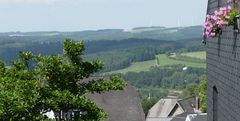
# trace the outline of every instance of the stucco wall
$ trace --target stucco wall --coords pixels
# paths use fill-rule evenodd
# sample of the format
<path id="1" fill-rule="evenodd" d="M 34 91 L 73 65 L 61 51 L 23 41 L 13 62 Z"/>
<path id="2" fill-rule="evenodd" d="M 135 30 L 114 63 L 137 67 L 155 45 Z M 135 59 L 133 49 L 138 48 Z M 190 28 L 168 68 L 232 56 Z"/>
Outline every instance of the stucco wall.
<path id="1" fill-rule="evenodd" d="M 213 107 L 213 87 L 216 86 L 218 92 L 217 103 L 217 115 L 218 121 L 240 121 L 240 38 L 240 34 L 235 34 L 238 36 L 234 36 L 233 27 L 225 27 L 223 30 L 223 34 L 219 37 L 212 38 L 207 40 L 206 51 L 207 49 L 207 72 L 208 76 L 207 89 L 207 105 L 208 121 L 213 121 L 213 114 L 214 116 Z M 208 5 L 208 13 L 214 12 L 219 6 L 223 6 L 226 2 L 226 0 L 219 1 L 217 0 L 209 0 Z M 236 41 L 236 44 L 233 43 Z"/>

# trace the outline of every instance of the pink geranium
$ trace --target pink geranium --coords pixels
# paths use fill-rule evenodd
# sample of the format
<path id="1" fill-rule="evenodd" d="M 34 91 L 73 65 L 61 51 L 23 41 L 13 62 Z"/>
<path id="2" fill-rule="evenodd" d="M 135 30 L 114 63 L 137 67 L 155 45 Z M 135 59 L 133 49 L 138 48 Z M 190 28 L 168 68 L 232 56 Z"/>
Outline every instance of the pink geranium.
<path id="1" fill-rule="evenodd" d="M 228 22 L 230 18 L 229 14 L 232 8 L 229 5 L 227 6 L 222 7 L 217 10 L 211 15 L 207 15 L 206 21 L 203 26 L 205 31 L 204 34 L 205 37 L 208 38 L 216 36 L 218 34 L 219 30 L 221 30 L 223 26 L 228 25 L 229 22 Z"/>

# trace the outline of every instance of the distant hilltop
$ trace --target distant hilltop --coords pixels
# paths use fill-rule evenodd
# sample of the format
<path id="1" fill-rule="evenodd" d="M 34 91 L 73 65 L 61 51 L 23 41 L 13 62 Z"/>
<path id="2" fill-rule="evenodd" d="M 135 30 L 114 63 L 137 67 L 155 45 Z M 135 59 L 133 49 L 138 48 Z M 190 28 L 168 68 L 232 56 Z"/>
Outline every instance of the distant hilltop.
<path id="1" fill-rule="evenodd" d="M 136 38 L 143 39 L 143 38 L 150 39 L 157 39 L 172 40 L 181 39 L 196 38 L 200 38 L 202 35 L 202 26 L 198 25 L 200 26 L 177 27 L 171 27 L 171 28 L 159 26 L 143 27 L 137 27 L 129 30 L 119 29 L 104 29 L 96 30 L 76 31 L 70 32 L 50 31 L 46 31 L 26 32 L 6 32 L 0 33 L 0 38 L 1 36 L 8 37 L 35 37 L 33 36 L 42 37 L 55 37 L 70 38 L 78 40 L 78 39 L 89 40 L 119 40 L 132 38 Z"/>

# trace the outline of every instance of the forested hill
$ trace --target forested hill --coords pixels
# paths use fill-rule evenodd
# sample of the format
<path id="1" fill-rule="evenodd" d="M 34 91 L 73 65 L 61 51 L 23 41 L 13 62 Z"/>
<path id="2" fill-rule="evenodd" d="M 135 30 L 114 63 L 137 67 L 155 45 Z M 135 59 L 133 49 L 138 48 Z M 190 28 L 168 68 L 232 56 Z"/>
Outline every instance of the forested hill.
<path id="1" fill-rule="evenodd" d="M 138 88 L 141 99 L 146 100 L 151 93 L 152 97 L 152 101 L 158 101 L 160 97 L 175 94 L 171 91 L 184 89 L 189 84 L 193 84 L 197 83 L 196 86 L 200 81 L 200 76 L 206 72 L 204 68 L 189 67 L 187 71 L 183 70 L 187 65 L 183 63 L 189 63 L 198 62 L 194 64 L 202 64 L 202 60 L 197 59 L 184 56 L 180 56 L 185 52 L 189 54 L 188 52 L 194 52 L 199 51 L 204 52 L 205 46 L 201 43 L 202 37 L 202 26 L 194 26 L 192 27 L 173 28 L 157 27 L 140 27 L 129 30 L 114 29 L 93 31 L 71 32 L 59 32 L 55 31 L 51 32 L 16 32 L 0 33 L 0 60 L 3 60 L 8 66 L 14 60 L 18 58 L 17 53 L 20 51 L 31 51 L 35 54 L 49 55 L 56 54 L 62 54 L 63 41 L 66 37 L 77 41 L 84 40 L 85 47 L 84 56 L 84 60 L 89 60 L 98 59 L 104 62 L 104 67 L 100 74 L 109 74 L 118 75 L 132 85 Z M 139 62 L 141 67 L 149 67 L 138 69 L 141 71 L 129 71 L 128 68 L 135 67 Z M 143 101 L 142 105 L 143 105 L 145 112 L 152 106 Z M 122 69 L 127 73 L 120 73 Z M 176 57 L 169 58 L 172 55 L 176 55 Z M 111 72 L 119 72 L 117 73 L 113 73 Z M 156 102 L 151 103 L 155 104 Z M 177 62 L 181 61 L 181 63 Z"/>
<path id="2" fill-rule="evenodd" d="M 17 58 L 17 53 L 20 51 L 31 51 L 36 54 L 50 55 L 51 54 L 62 54 L 62 43 L 65 38 L 69 38 L 73 39 L 77 41 L 84 40 L 86 49 L 85 54 L 86 59 L 92 59 L 97 58 L 104 61 L 105 65 L 104 72 L 127 68 L 132 62 L 136 62 L 149 60 L 154 59 L 156 54 L 162 54 L 179 50 L 192 51 L 204 50 L 204 48 L 201 44 L 201 26 L 193 26 L 195 27 L 175 28 L 153 27 L 143 27 L 135 28 L 131 30 L 127 31 L 119 30 L 104 30 L 94 31 L 72 32 L 33 32 L 23 33 L 19 32 L 5 33 L 0 33 L 0 59 L 5 61 L 8 65 Z"/>
<path id="3" fill-rule="evenodd" d="M 203 46 L 201 46 L 200 39 L 202 38 L 197 38 L 187 39 L 176 41 L 157 40 L 149 39 L 140 39 L 130 38 L 132 39 L 120 40 L 116 41 L 112 40 L 112 41 L 107 40 L 97 41 L 86 41 L 85 43 L 86 53 L 86 57 L 90 59 L 97 58 L 103 60 L 105 64 L 106 71 L 108 71 L 125 68 L 131 64 L 131 62 L 150 60 L 154 58 L 156 54 L 160 54 L 168 52 L 172 52 L 179 49 L 185 49 L 188 51 L 203 50 Z M 51 54 L 62 54 L 62 41 L 37 42 L 33 42 L 25 40 L 21 40 L 21 38 L 9 38 L 11 39 L 6 38 L 7 41 L 0 41 L 0 58 L 9 64 L 9 63 L 17 58 L 17 53 L 20 51 L 31 51 L 36 54 L 50 55 Z"/>
<path id="4" fill-rule="evenodd" d="M 172 40 L 186 39 L 193 38 L 198 38 L 202 36 L 201 34 L 202 32 L 202 27 L 200 26 L 192 26 L 190 27 L 181 27 L 177 28 L 177 27 L 173 28 L 157 27 L 142 27 L 134 28 L 130 30 L 116 29 L 109 29 L 90 31 L 68 32 L 60 32 L 56 31 L 44 32 L 12 32 L 0 33 L 0 37 L 21 37 L 31 41 L 59 41 L 60 38 L 71 38 L 77 40 L 81 39 L 84 40 L 90 40 L 88 41 L 95 40 L 120 40 L 132 38 L 143 39 Z"/>

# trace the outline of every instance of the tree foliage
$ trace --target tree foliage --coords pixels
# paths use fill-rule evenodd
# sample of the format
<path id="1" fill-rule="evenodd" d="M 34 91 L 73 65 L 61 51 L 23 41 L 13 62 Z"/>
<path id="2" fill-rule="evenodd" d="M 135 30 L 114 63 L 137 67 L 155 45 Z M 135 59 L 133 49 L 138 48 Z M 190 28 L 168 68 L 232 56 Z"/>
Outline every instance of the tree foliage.
<path id="1" fill-rule="evenodd" d="M 129 83 L 134 86 L 138 88 L 151 87 L 161 87 L 175 89 L 184 89 L 187 84 L 194 83 L 199 83 L 200 81 L 200 76 L 205 73 L 205 69 L 200 68 L 196 68 L 190 67 L 185 71 L 182 69 L 186 66 L 182 65 L 170 65 L 172 66 L 156 67 L 152 67 L 149 71 L 135 72 L 129 72 L 125 74 L 117 74 L 120 76 Z"/>
<path id="2" fill-rule="evenodd" d="M 200 110 L 204 113 L 206 113 L 207 109 L 207 103 L 206 105 L 207 101 L 206 103 L 207 99 L 206 101 L 207 97 L 206 93 L 207 85 L 207 78 L 206 74 L 203 74 L 201 77 L 201 83 L 199 84 L 194 83 L 190 84 L 187 85 L 185 89 L 184 88 L 182 95 L 181 93 L 181 98 L 185 98 L 197 96 L 200 96 Z"/>
<path id="3" fill-rule="evenodd" d="M 180 96 L 182 99 L 192 97 L 198 96 L 199 94 L 199 85 L 195 83 L 190 83 L 192 84 L 188 84 L 184 90 L 183 88 L 183 91 L 181 95 Z"/>
<path id="4" fill-rule="evenodd" d="M 114 77 L 108 80 L 93 80 L 86 82 L 80 81 L 87 78 L 100 69 L 102 69 L 103 65 L 100 61 L 96 60 L 89 62 L 83 61 L 82 57 L 84 50 L 84 43 L 81 41 L 80 43 L 76 43 L 69 39 L 65 39 L 63 46 L 63 56 L 57 55 L 44 56 L 40 55 L 35 55 L 30 52 L 19 52 L 19 59 L 12 64 L 10 68 L 6 68 L 3 62 L 0 62 L 0 120 L 9 120 L 30 121 L 49 120 L 45 117 L 43 117 L 42 113 L 53 110 L 56 116 L 61 120 L 67 120 L 65 119 L 60 119 L 61 112 L 67 112 L 73 109 L 78 109 L 78 112 L 74 116 L 74 120 L 89 120 L 87 121 L 104 120 L 108 115 L 92 101 L 86 97 L 86 94 L 91 93 L 100 93 L 111 90 L 122 90 L 126 84 L 121 79 Z"/>
<path id="5" fill-rule="evenodd" d="M 206 92 L 207 88 L 207 75 L 203 75 L 201 80 L 202 80 L 201 84 L 200 85 L 199 92 L 200 90 L 200 105 L 201 103 L 200 107 L 201 111 L 205 113 L 206 113 L 207 109 L 207 103 L 206 105 L 207 101 L 207 96 Z"/>
<path id="6" fill-rule="evenodd" d="M 191 51 L 195 51 L 204 50 L 204 45 L 199 44 L 199 39 L 196 38 L 184 40 L 170 41 L 163 39 L 157 38 L 159 39 L 133 38 L 123 39 L 116 41 L 116 39 L 110 40 L 89 41 L 85 41 L 85 46 L 86 48 L 84 58 L 90 60 L 96 57 L 104 62 L 104 68 L 100 72 L 106 72 L 125 68 L 131 65 L 132 62 L 145 61 L 154 59 L 156 54 L 170 53 L 178 51 L 186 52 Z M 0 37 L 0 58 L 4 60 L 8 66 L 12 61 L 17 59 L 17 51 L 30 51 L 35 54 L 49 55 L 54 54 L 62 54 L 61 48 L 63 45 L 63 41 L 59 41 L 64 37 L 60 36 L 54 37 L 55 36 L 41 37 L 37 36 L 29 37 L 31 36 L 17 37 Z"/>
<path id="7" fill-rule="evenodd" d="M 157 98 L 151 98 L 149 99 L 142 99 L 141 102 L 143 108 L 144 114 L 145 112 L 145 117 L 147 117 L 149 110 L 160 100 Z"/>

